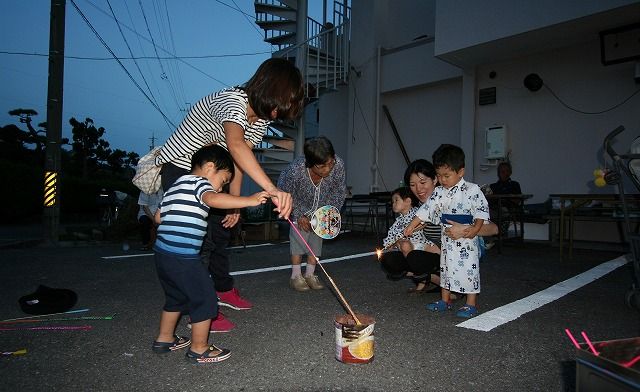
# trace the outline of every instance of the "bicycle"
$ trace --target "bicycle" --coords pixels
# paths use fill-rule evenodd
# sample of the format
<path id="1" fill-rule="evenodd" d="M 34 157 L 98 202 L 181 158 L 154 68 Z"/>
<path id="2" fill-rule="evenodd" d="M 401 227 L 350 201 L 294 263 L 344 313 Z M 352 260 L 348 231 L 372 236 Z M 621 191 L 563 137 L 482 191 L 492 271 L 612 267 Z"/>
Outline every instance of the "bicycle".
<path id="1" fill-rule="evenodd" d="M 608 134 L 604 140 L 604 149 L 613 162 L 613 167 L 605 174 L 604 179 L 608 185 L 617 185 L 619 194 L 622 202 L 623 218 L 631 250 L 632 264 L 633 271 L 632 276 L 632 287 L 626 292 L 625 299 L 628 306 L 640 311 L 640 234 L 631 230 L 630 216 L 629 211 L 629 202 L 625 196 L 622 173 L 631 180 L 636 189 L 640 192 L 640 183 L 637 163 L 640 162 L 640 155 L 632 146 L 631 153 L 622 155 L 617 153 L 610 144 L 613 138 L 625 130 L 624 126 L 619 126 Z"/>

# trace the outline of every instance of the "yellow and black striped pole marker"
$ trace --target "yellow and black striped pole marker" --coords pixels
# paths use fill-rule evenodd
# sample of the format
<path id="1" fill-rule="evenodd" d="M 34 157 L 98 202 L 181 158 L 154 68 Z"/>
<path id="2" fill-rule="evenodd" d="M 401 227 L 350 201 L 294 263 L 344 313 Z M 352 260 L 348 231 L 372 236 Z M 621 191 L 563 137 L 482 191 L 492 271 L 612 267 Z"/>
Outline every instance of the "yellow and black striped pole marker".
<path id="1" fill-rule="evenodd" d="M 44 177 L 44 207 L 53 207 L 56 205 L 57 195 L 57 172 L 47 171 Z"/>

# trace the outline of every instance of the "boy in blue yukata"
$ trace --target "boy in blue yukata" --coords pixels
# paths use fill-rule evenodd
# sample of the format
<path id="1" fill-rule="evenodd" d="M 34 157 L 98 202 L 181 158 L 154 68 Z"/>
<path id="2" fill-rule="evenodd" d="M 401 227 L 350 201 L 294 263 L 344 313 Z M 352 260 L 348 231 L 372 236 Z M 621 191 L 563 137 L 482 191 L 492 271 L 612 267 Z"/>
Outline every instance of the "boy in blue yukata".
<path id="1" fill-rule="evenodd" d="M 270 196 L 267 192 L 261 192 L 245 197 L 221 193 L 223 187 L 232 180 L 234 173 L 234 162 L 229 152 L 219 145 L 210 145 L 202 148 L 193 155 L 191 162 L 191 172 L 178 178 L 165 193 L 162 201 L 155 215 L 155 221 L 159 224 L 156 242 L 154 246 L 156 267 L 159 279 L 165 294 L 165 302 L 161 316 L 159 333 L 152 346 L 153 353 L 166 353 L 192 345 L 185 355 L 188 361 L 194 363 L 210 363 L 223 361 L 230 356 L 230 351 L 208 344 L 208 339 L 211 320 L 217 316 L 217 298 L 211 294 L 215 289 L 206 267 L 200 260 L 200 252 L 207 229 L 207 218 L 210 208 L 235 209 L 264 204 Z M 191 340 L 175 335 L 175 328 L 182 313 L 189 314 L 192 326 Z"/>
<path id="2" fill-rule="evenodd" d="M 405 230 L 405 235 L 410 235 L 423 221 L 446 226 L 454 222 L 466 224 L 470 226 L 464 238 L 455 240 L 445 235 L 445 230 L 442 230 L 442 240 L 440 266 L 441 270 L 441 300 L 427 305 L 428 310 L 442 312 L 451 309 L 451 291 L 466 294 L 466 304 L 456 312 L 457 317 L 469 318 L 477 315 L 477 295 L 480 291 L 480 280 L 479 267 L 480 251 L 477 236 L 483 224 L 489 222 L 489 212 L 487 200 L 477 184 L 466 182 L 463 177 L 465 170 L 465 156 L 462 148 L 448 144 L 443 144 L 433 153 L 433 161 L 439 185 L 428 200 L 418 210 L 415 217 Z"/>

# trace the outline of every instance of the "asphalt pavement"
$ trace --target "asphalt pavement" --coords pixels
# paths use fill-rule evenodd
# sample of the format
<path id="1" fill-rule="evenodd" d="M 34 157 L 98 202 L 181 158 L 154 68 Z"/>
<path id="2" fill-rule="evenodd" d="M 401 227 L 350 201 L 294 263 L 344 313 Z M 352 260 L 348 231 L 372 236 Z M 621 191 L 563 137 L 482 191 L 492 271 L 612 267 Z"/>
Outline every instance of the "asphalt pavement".
<path id="1" fill-rule="evenodd" d="M 219 364 L 197 365 L 186 363 L 183 350 L 164 355 L 153 354 L 149 346 L 156 335 L 163 298 L 152 256 L 132 246 L 125 252 L 120 244 L 92 242 L 59 247 L 15 246 L 0 248 L 0 320 L 27 316 L 18 307 L 18 298 L 34 291 L 39 284 L 75 290 L 79 299 L 74 309 L 90 309 L 74 316 L 116 316 L 111 320 L 96 320 L 19 323 L 19 328 L 90 325 L 89 330 L 1 330 L 5 325 L 0 324 L 0 351 L 7 352 L 27 348 L 27 355 L 4 355 L 0 360 L 0 379 L 3 390 L 108 391 L 387 391 L 573 391 L 576 387 L 576 351 L 563 330 L 586 331 L 593 341 L 640 337 L 640 312 L 627 307 L 623 298 L 632 281 L 629 263 L 549 303 L 488 331 L 460 327 L 454 311 L 436 315 L 427 311 L 424 305 L 438 299 L 438 294 L 408 295 L 409 281 L 391 282 L 384 277 L 373 253 L 377 243 L 374 237 L 357 233 L 346 233 L 324 244 L 325 267 L 355 312 L 375 317 L 375 359 L 369 364 L 346 364 L 335 360 L 334 317 L 346 313 L 331 289 L 298 293 L 289 288 L 288 243 L 233 249 L 231 261 L 238 289 L 255 307 L 247 311 L 221 310 L 237 327 L 231 332 L 211 335 L 211 342 L 231 350 L 231 358 Z M 618 252 L 575 249 L 573 261 L 560 261 L 558 249 L 539 242 L 505 246 L 501 255 L 493 248 L 481 265 L 482 293 L 479 298 L 480 315 L 542 291 L 622 255 Z M 178 334 L 189 334 L 184 318 L 177 329 Z"/>

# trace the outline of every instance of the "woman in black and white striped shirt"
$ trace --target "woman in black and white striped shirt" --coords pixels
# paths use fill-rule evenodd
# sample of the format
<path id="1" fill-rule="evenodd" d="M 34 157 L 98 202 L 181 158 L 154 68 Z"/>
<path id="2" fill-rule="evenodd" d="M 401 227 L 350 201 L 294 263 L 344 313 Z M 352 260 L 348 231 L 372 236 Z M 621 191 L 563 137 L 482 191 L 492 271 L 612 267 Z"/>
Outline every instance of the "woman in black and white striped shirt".
<path id="1" fill-rule="evenodd" d="M 173 166 L 187 173 L 191 168 L 191 158 L 198 149 L 208 144 L 219 144 L 230 152 L 239 170 L 230 185 L 230 194 L 239 195 L 242 178 L 242 173 L 247 173 L 255 182 L 276 199 L 281 217 L 288 218 L 292 207 L 290 195 L 276 188 L 258 162 L 252 150 L 262 139 L 269 123 L 274 120 L 294 120 L 302 110 L 304 94 L 301 72 L 290 61 L 280 58 L 272 58 L 263 62 L 246 86 L 229 88 L 204 97 L 192 107 L 183 121 L 162 147 L 160 154 L 156 159 L 156 164 L 163 165 L 163 188 L 167 189 L 172 184 L 164 184 L 174 176 L 164 176 Z"/>
<path id="2" fill-rule="evenodd" d="M 243 173 L 247 174 L 274 199 L 281 217 L 288 218 L 292 209 L 292 198 L 290 194 L 277 188 L 261 167 L 252 150 L 262 139 L 270 122 L 274 120 L 291 120 L 296 118 L 302 110 L 304 101 L 304 83 L 300 72 L 290 61 L 280 58 L 272 58 L 263 62 L 245 86 L 226 89 L 204 97 L 193 106 L 177 129 L 164 144 L 155 164 L 163 165 L 161 173 L 163 189 L 169 189 L 175 180 L 190 171 L 192 155 L 205 145 L 219 144 L 231 153 L 235 166 L 235 175 L 229 186 L 229 194 L 240 195 Z M 201 257 L 208 266 L 217 292 L 219 304 L 238 310 L 250 309 L 252 304 L 240 296 L 233 286 L 233 279 L 230 274 L 227 246 L 230 238 L 230 228 L 237 224 L 240 216 L 239 210 L 222 210 L 210 209 L 207 232 L 202 248 Z M 212 332 L 228 332 L 234 325 L 223 318 L 212 321 Z"/>

